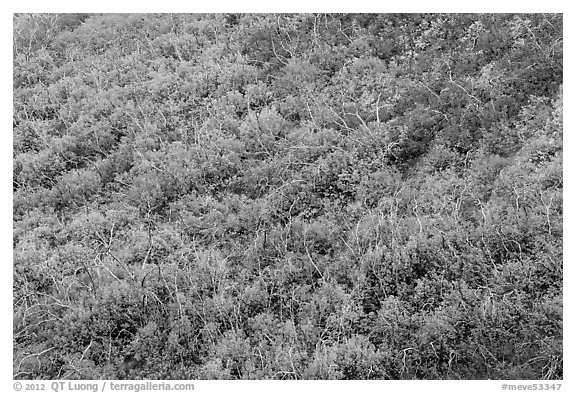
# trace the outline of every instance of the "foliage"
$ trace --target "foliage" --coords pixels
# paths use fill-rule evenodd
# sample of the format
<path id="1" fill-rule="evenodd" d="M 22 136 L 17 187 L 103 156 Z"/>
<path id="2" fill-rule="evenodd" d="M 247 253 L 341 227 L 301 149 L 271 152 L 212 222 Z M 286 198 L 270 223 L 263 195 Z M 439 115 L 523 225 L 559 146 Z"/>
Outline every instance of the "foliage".
<path id="1" fill-rule="evenodd" d="M 563 15 L 533 14 L 294 14 L 158 15 L 18 14 L 14 16 L 13 187 L 14 209 L 14 378 L 27 379 L 562 379 L 562 330 L 563 162 L 562 133 Z"/>

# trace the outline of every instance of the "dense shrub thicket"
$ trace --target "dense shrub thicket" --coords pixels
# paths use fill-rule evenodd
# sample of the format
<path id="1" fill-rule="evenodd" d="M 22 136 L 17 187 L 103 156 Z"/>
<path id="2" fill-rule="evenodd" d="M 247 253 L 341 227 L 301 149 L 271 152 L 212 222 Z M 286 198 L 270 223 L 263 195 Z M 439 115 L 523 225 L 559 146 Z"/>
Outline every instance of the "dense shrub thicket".
<path id="1" fill-rule="evenodd" d="M 13 136 L 14 377 L 25 379 L 562 379 L 562 16 L 493 14 L 359 15 L 115 15 L 14 15 Z"/>

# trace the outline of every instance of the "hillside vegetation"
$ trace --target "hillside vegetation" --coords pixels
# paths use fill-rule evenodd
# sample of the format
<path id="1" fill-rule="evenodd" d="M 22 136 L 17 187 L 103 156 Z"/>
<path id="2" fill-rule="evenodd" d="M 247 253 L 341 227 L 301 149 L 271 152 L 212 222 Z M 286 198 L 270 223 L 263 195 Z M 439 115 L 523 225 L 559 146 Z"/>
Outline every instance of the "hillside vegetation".
<path id="1" fill-rule="evenodd" d="M 563 15 L 458 14 L 148 15 L 14 15 L 13 142 L 14 377 L 21 379 L 562 379 L 562 187 Z"/>

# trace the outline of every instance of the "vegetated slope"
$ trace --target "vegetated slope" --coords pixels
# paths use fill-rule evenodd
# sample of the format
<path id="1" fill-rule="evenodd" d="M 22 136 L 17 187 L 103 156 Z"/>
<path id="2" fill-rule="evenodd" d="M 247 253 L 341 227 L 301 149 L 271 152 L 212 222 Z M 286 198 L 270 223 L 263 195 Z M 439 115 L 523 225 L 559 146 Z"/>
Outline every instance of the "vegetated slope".
<path id="1" fill-rule="evenodd" d="M 312 379 L 557 379 L 562 376 L 562 16 L 558 15 L 70 15 L 15 15 L 14 24 L 14 374 L 16 379 L 203 379 Z"/>

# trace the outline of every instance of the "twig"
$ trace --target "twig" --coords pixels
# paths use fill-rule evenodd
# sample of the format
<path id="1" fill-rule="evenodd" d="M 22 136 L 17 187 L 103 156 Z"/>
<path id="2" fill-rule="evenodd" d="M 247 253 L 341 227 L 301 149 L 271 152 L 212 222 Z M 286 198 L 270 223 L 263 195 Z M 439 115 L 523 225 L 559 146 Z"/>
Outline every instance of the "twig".
<path id="1" fill-rule="evenodd" d="M 18 375 L 20 373 L 20 369 L 22 365 L 23 362 L 27 359 L 35 356 L 39 366 L 40 368 L 40 362 L 38 358 L 42 355 L 56 348 L 57 347 L 51 347 L 47 349 L 35 354 L 31 354 L 27 355 L 21 359 L 18 366 L 16 375 Z"/>

